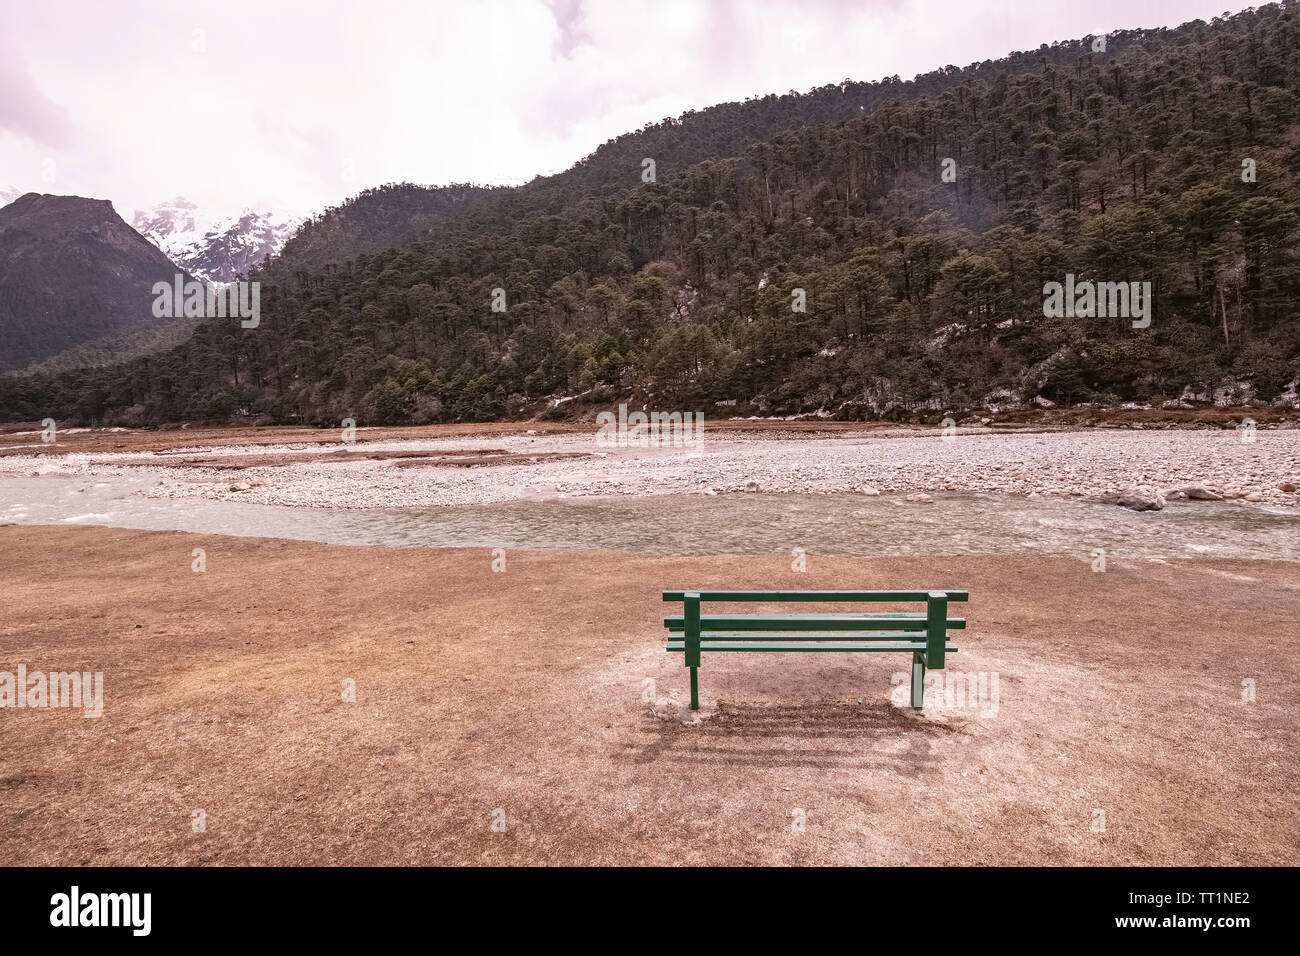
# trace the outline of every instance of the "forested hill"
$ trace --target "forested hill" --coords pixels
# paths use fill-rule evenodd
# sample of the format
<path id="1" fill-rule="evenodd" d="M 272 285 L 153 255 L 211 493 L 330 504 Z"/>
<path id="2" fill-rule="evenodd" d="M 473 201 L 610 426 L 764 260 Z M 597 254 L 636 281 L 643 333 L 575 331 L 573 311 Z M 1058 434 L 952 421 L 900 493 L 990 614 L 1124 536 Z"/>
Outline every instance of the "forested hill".
<path id="1" fill-rule="evenodd" d="M 492 199 L 533 210 L 559 211 L 565 205 L 600 192 L 625 189 L 629 184 L 629 169 L 639 173 L 644 158 L 653 158 L 670 173 L 706 160 L 741 155 L 751 146 L 805 126 L 850 121 L 887 102 L 939 95 L 961 84 L 1005 73 L 1016 74 L 1039 69 L 1046 63 L 1070 69 L 1090 60 L 1092 36 L 1045 45 L 1036 51 L 1013 53 L 997 62 L 988 60 L 960 69 L 950 65 L 903 82 L 898 76 L 866 82 L 847 79 L 803 93 L 770 94 L 696 110 L 655 123 L 613 139 L 563 173 L 539 177 L 517 189 L 460 184 L 427 188 L 406 183 L 371 188 L 309 220 L 280 254 L 279 273 L 309 270 L 435 235 L 444 224 Z M 1153 50 L 1180 42 L 1195 29 L 1189 25 L 1175 29 L 1119 31 L 1106 37 L 1106 52 L 1114 57 L 1139 44 Z"/>
<path id="2" fill-rule="evenodd" d="M 487 187 L 459 184 L 442 187 L 425 187 L 404 183 L 385 185 L 367 190 L 303 223 L 278 254 L 280 274 L 288 276 L 298 271 L 316 271 L 331 263 L 345 261 L 360 255 L 394 247 L 427 236 L 447 222 L 494 196 L 506 191 L 505 187 Z"/>
<path id="3" fill-rule="evenodd" d="M 1241 396 L 1280 397 L 1300 374 L 1300 184 L 1300 27 L 1291 6 L 1270 5 L 1222 20 L 1110 37 L 1103 53 L 1078 40 L 904 84 L 847 85 L 701 112 L 612 142 L 567 173 L 435 209 L 415 242 L 307 268 L 290 247 L 264 270 L 260 327 L 218 321 L 203 325 L 184 347 L 117 367 L 36 379 L 0 380 L 0 416 L 137 424 L 189 418 L 325 423 L 478 420 L 538 413 L 558 397 L 581 396 L 557 409 L 630 399 L 660 408 L 769 414 L 819 413 L 852 418 L 1043 399 L 1060 403 L 1168 400 L 1241 381 Z M 1130 317 L 1044 317 L 1044 282 L 1150 282 L 1155 304 L 1149 327 L 1136 329 Z M 727 122 L 768 109 L 779 115 L 771 125 Z M 656 159 L 657 182 L 641 182 L 644 157 Z M 312 252 L 323 263 L 335 254 L 323 241 Z M 493 311 L 494 290 L 503 290 L 506 312 Z M 854 101 L 862 85 L 875 91 L 871 103 Z"/>

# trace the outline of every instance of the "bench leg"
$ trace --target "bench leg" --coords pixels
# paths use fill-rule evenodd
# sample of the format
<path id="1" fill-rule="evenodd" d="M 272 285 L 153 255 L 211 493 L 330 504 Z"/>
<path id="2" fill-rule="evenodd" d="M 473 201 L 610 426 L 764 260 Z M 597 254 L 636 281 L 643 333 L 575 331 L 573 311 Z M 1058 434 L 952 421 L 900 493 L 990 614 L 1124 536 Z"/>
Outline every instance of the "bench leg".
<path id="1" fill-rule="evenodd" d="M 691 702 L 691 710 L 699 710 L 698 694 L 697 669 L 701 662 L 700 645 L 701 641 L 700 608 L 701 598 L 699 592 L 685 592 L 684 597 L 684 628 L 683 633 L 685 653 L 684 663 L 690 668 Z"/>
<path id="2" fill-rule="evenodd" d="M 922 654 L 914 653 L 912 669 L 911 692 L 911 706 L 919 711 L 923 707 L 924 679 L 926 668 Z"/>

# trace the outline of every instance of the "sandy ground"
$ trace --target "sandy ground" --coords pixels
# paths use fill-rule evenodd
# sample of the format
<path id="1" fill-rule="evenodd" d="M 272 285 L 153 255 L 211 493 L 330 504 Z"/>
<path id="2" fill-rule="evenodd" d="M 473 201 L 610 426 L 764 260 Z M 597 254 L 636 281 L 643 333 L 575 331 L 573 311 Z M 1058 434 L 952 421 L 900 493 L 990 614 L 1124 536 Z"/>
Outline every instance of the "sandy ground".
<path id="1" fill-rule="evenodd" d="M 511 552 L 501 574 L 486 551 L 355 548 L 282 541 L 102 529 L 0 526 L 0 670 L 102 670 L 104 716 L 90 720 L 71 710 L 0 710 L 0 864 L 490 863 L 1299 864 L 1297 726 L 1300 665 L 1290 646 L 1300 614 L 1300 567 L 1278 562 L 1113 563 L 1099 575 L 1083 560 L 1000 557 L 816 560 L 796 575 L 785 557 L 664 558 L 607 553 Z M 663 652 L 662 588 L 723 587 L 969 587 L 968 622 L 948 673 L 998 675 L 997 707 L 930 706 L 922 717 L 891 706 L 891 675 L 905 670 L 904 655 L 706 655 L 700 685 L 721 713 L 695 728 L 653 717 L 649 699 L 686 695 L 681 657 Z M 206 573 L 192 572 L 193 548 L 206 549 Z M 355 681 L 356 702 L 342 700 L 343 681 Z M 1243 681 L 1255 681 L 1256 700 L 1243 701 Z"/>
<path id="2" fill-rule="evenodd" d="M 175 431 L 163 433 L 73 432 L 46 446 L 34 433 L 14 432 L 0 438 L 0 476 L 68 475 L 100 482 L 126 477 L 150 480 L 149 497 L 172 499 L 239 499 L 261 504 L 327 508 L 422 507 L 599 496 L 700 495 L 753 492 L 788 494 L 859 492 L 898 494 L 964 492 L 1113 500 L 1134 484 L 1169 489 L 1200 482 L 1225 497 L 1281 507 L 1300 507 L 1300 427 L 1286 421 L 1247 432 L 1229 428 L 1136 430 L 1102 429 L 1000 433 L 973 426 L 946 435 L 937 429 L 826 426 L 818 430 L 707 426 L 700 444 L 651 447 L 601 445 L 593 428 L 454 426 L 358 431 L 355 441 L 342 442 L 340 433 L 274 430 L 278 442 L 252 430 Z"/>

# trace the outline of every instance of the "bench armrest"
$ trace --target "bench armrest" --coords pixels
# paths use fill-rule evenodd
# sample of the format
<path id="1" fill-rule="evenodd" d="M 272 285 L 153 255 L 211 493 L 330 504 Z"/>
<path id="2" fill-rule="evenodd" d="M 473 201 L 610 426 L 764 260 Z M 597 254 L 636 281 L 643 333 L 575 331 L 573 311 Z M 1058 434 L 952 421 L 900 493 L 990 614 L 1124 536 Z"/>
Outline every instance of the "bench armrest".
<path id="1" fill-rule="evenodd" d="M 928 593 L 927 600 L 926 655 L 926 667 L 940 669 L 944 668 L 947 638 L 946 633 L 948 596 L 947 592 L 937 591 Z"/>
<path id="2" fill-rule="evenodd" d="M 701 598 L 699 592 L 685 592 L 683 596 L 684 608 L 684 622 L 685 666 L 690 667 L 700 667 L 700 643 L 701 639 L 700 614 L 700 606 Z"/>

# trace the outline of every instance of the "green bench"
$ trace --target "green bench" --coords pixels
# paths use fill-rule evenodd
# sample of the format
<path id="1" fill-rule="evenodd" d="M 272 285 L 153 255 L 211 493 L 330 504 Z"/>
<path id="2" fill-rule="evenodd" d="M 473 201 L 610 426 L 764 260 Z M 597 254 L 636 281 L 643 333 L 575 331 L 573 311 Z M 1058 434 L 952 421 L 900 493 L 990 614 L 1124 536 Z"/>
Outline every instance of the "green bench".
<path id="1" fill-rule="evenodd" d="M 685 665 L 690 668 L 691 708 L 698 710 L 698 670 L 703 652 L 903 652 L 912 654 L 911 706 L 922 708 L 926 668 L 943 669 L 946 655 L 959 649 L 948 641 L 947 630 L 966 628 L 964 618 L 948 618 L 948 603 L 968 601 L 967 590 L 936 590 L 926 591 L 663 591 L 664 602 L 682 602 L 684 613 L 667 616 L 664 622 L 671 635 L 666 650 L 685 652 Z M 923 612 L 770 614 L 700 613 L 703 602 L 814 602 L 859 603 L 901 602 L 925 604 Z"/>

